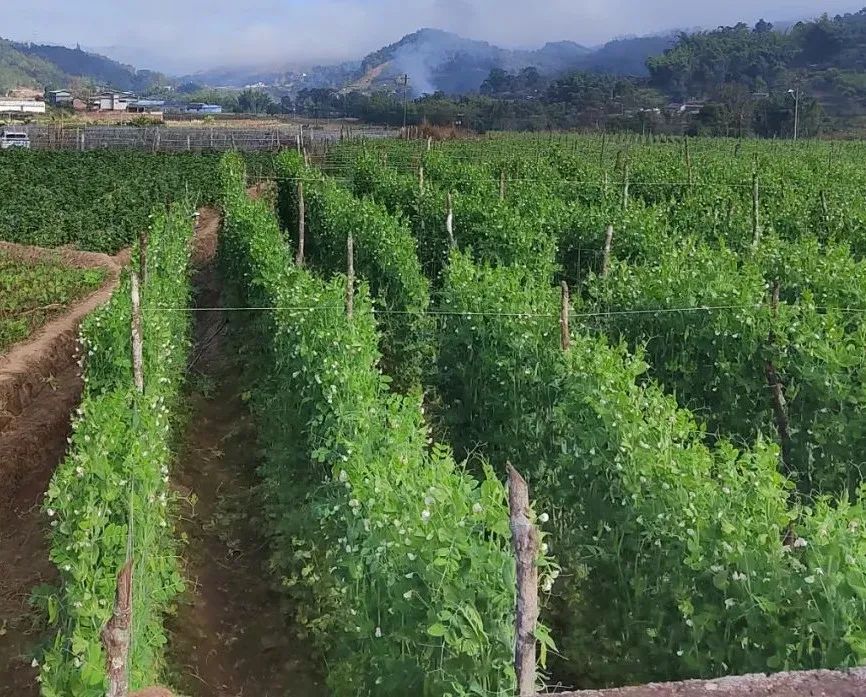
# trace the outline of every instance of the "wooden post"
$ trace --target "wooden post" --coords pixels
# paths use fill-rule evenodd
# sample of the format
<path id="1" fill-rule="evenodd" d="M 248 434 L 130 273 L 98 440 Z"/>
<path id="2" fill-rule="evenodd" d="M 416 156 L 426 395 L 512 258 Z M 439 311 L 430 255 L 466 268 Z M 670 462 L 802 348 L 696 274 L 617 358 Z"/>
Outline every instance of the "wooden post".
<path id="1" fill-rule="evenodd" d="M 425 184 L 425 170 L 423 164 L 419 168 L 419 191 L 423 193 Z"/>
<path id="2" fill-rule="evenodd" d="M 232 150 L 236 150 L 236 146 L 235 135 L 233 131 L 230 132 L 231 148 Z"/>
<path id="3" fill-rule="evenodd" d="M 759 181 L 757 171 L 753 173 L 752 190 L 752 219 L 753 245 L 758 246 L 761 236 L 759 197 Z"/>
<path id="4" fill-rule="evenodd" d="M 570 293 L 568 285 L 566 281 L 561 281 L 561 313 L 560 318 L 561 340 L 561 347 L 563 351 L 568 351 L 570 347 Z"/>
<path id="5" fill-rule="evenodd" d="M 140 395 L 144 393 L 142 324 L 141 317 L 141 299 L 139 275 L 135 268 L 131 272 L 131 293 L 132 313 L 131 326 L 132 348 L 133 377 L 136 390 Z"/>
<path id="6" fill-rule="evenodd" d="M 115 603 L 112 616 L 102 631 L 102 641 L 106 651 L 107 661 L 108 687 L 106 697 L 127 697 L 129 689 L 128 667 L 132 617 L 132 562 L 128 559 L 118 575 Z"/>
<path id="7" fill-rule="evenodd" d="M 609 271 L 611 250 L 614 233 L 614 229 L 613 225 L 609 225 L 607 228 L 603 254 L 601 274 L 602 278 L 607 278 Z"/>
<path id="8" fill-rule="evenodd" d="M 212 151 L 214 148 L 214 129 L 215 128 L 211 127 L 209 133 L 209 149 Z"/>
<path id="9" fill-rule="evenodd" d="M 191 136 L 187 134 L 186 141 L 186 148 L 187 152 L 191 152 Z"/>
<path id="10" fill-rule="evenodd" d="M 787 405 L 782 382 L 772 361 L 768 361 L 766 367 L 766 375 L 772 398 L 774 414 L 782 452 L 782 460 L 785 465 L 790 465 L 790 430 L 787 412 Z M 771 307 L 773 318 L 777 318 L 780 301 L 780 285 L 778 280 L 774 283 Z M 771 330 L 767 342 L 772 346 L 775 342 L 775 333 Z"/>
<path id="11" fill-rule="evenodd" d="M 427 141 L 427 151 L 430 151 L 432 148 L 432 143 L 433 141 L 432 136 L 428 136 Z"/>
<path id="12" fill-rule="evenodd" d="M 506 194 L 506 177 L 505 172 L 506 171 L 502 170 L 500 176 L 500 201 L 504 201 Z"/>
<path id="13" fill-rule="evenodd" d="M 139 270 L 142 286 L 146 286 L 147 282 L 148 273 L 147 256 L 149 240 L 149 234 L 146 229 L 139 232 Z"/>
<path id="14" fill-rule="evenodd" d="M 355 273 L 354 268 L 354 246 L 352 233 L 349 233 L 347 240 L 347 275 L 346 298 L 346 313 L 348 318 L 353 319 Z"/>
<path id="15" fill-rule="evenodd" d="M 685 135 L 684 140 L 685 160 L 687 171 L 687 182 L 690 189 L 693 184 L 693 174 L 691 158 L 690 152 L 689 137 Z"/>
<path id="16" fill-rule="evenodd" d="M 296 134 L 296 146 L 298 155 L 302 155 L 302 149 L 301 138 L 300 134 Z"/>
<path id="17" fill-rule="evenodd" d="M 629 201 L 629 188 L 630 184 L 629 177 L 629 160 L 627 156 L 626 157 L 623 164 L 623 190 L 622 207 L 624 212 L 628 209 Z"/>
<path id="18" fill-rule="evenodd" d="M 296 256 L 296 265 L 303 268 L 305 261 L 305 202 L 303 181 L 298 181 L 297 186 L 298 210 L 298 246 Z"/>
<path id="19" fill-rule="evenodd" d="M 515 665 L 519 697 L 530 697 L 536 694 L 536 644 L 535 631 L 539 613 L 537 559 L 539 551 L 539 534 L 529 517 L 530 511 L 529 493 L 526 481 L 509 463 L 507 467 L 510 521 L 513 545 L 516 557 L 516 573 L 517 587 Z"/>
<path id="20" fill-rule="evenodd" d="M 451 192 L 447 193 L 447 205 L 446 228 L 451 248 L 456 248 L 456 241 L 454 236 L 453 223 L 454 219 L 453 210 L 453 200 Z"/>
<path id="21" fill-rule="evenodd" d="M 158 152 L 160 147 L 161 135 L 161 131 L 157 126 L 155 129 L 154 152 Z"/>
<path id="22" fill-rule="evenodd" d="M 826 191 L 822 189 L 820 196 L 823 218 L 825 228 L 828 235 L 831 233 L 831 222 L 828 203 Z"/>

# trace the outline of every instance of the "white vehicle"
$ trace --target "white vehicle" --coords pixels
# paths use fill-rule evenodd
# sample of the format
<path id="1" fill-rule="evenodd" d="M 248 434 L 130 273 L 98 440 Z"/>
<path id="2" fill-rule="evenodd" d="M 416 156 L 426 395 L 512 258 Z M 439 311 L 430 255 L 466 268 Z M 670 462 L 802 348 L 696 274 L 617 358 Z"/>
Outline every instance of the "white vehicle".
<path id="1" fill-rule="evenodd" d="M 0 130 L 0 149 L 7 149 L 17 147 L 25 148 L 29 149 L 31 145 L 29 137 L 24 130 L 5 128 Z"/>

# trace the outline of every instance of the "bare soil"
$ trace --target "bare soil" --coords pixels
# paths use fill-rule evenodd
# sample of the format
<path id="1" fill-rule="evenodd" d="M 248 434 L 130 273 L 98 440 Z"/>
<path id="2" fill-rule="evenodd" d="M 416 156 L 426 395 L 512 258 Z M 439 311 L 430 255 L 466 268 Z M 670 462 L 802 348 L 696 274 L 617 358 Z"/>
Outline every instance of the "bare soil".
<path id="1" fill-rule="evenodd" d="M 78 326 L 87 314 L 106 302 L 115 288 L 124 256 L 111 257 L 68 250 L 51 250 L 0 242 L 0 250 L 11 257 L 25 261 L 55 260 L 73 267 L 107 269 L 107 279 L 103 287 L 39 330 L 27 341 L 17 344 L 0 357 L 0 695 L 23 697 L 37 694 L 36 670 L 30 666 L 34 651 L 44 636 L 45 626 L 28 601 L 35 586 L 55 581 L 55 570 L 48 558 L 47 525 L 40 508 L 42 497 L 57 464 L 65 453 L 71 413 L 80 401 L 82 384 L 75 356 Z"/>
<path id="2" fill-rule="evenodd" d="M 842 672 L 820 671 L 793 673 L 782 673 L 770 676 L 762 675 L 751 675 L 725 678 L 711 681 L 691 681 L 679 683 L 655 684 L 609 690 L 560 693 L 556 697 L 864 697 L 866 693 L 866 668 Z"/>
<path id="3" fill-rule="evenodd" d="M 181 693 L 194 697 L 279 696 L 317 697 L 326 694 L 317 665 L 307 645 L 295 639 L 293 629 L 287 625 L 281 596 L 273 589 L 267 567 L 267 548 L 257 491 L 257 445 L 255 428 L 244 400 L 239 367 L 224 334 L 228 318 L 221 312 L 200 312 L 195 314 L 195 346 L 188 399 L 189 424 L 175 471 L 174 483 L 183 498 L 177 531 L 186 537 L 186 572 L 190 587 L 169 624 L 172 677 Z M 200 221 L 200 270 L 196 279 L 198 307 L 219 307 L 221 300 L 220 285 L 212 260 L 219 220 L 204 214 Z"/>

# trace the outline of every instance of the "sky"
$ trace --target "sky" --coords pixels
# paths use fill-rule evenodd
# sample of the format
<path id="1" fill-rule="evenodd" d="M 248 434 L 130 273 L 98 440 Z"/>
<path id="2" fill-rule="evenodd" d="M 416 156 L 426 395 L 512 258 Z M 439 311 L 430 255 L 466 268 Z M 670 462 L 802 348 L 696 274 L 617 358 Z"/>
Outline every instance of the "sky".
<path id="1" fill-rule="evenodd" d="M 744 21 L 751 23 L 761 18 L 778 21 L 855 11 L 866 5 L 866 0 L 727 0 L 721 3 L 698 0 L 401 0 L 150 0 L 31 0 L 16 3 L 13 11 L 4 13 L 0 35 L 13 40 L 75 45 L 102 52 L 140 68 L 148 68 L 176 74 L 223 66 L 307 65 L 357 59 L 421 27 L 435 27 L 507 47 L 537 47 L 548 41 L 571 40 L 591 47 L 618 36 L 650 34 L 679 28 L 712 27 Z"/>

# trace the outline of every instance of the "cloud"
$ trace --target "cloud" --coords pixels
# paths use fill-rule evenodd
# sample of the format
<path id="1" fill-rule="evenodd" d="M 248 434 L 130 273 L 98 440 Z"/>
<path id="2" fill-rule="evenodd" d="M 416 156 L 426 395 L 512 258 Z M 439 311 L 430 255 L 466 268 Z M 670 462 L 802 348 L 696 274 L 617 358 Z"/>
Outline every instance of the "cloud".
<path id="1" fill-rule="evenodd" d="M 251 0 L 241 3 L 224 0 L 151 0 L 146 3 L 123 0 L 29 0 L 4 16 L 3 34 L 7 38 L 101 48 L 120 59 L 142 66 L 177 73 L 217 66 L 326 63 L 358 58 L 421 27 L 436 27 L 510 47 L 538 46 L 548 41 L 572 40 L 592 46 L 619 35 L 654 33 L 674 28 L 717 25 L 760 19 L 781 20 L 859 10 L 858 2 L 843 0 L 729 0 L 724 3 L 707 3 L 690 0 L 487 0 Z"/>

